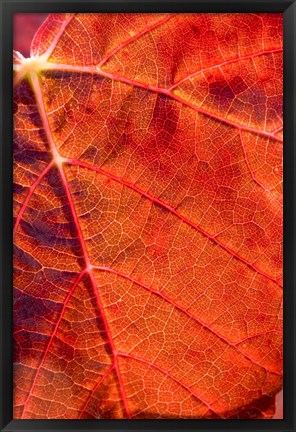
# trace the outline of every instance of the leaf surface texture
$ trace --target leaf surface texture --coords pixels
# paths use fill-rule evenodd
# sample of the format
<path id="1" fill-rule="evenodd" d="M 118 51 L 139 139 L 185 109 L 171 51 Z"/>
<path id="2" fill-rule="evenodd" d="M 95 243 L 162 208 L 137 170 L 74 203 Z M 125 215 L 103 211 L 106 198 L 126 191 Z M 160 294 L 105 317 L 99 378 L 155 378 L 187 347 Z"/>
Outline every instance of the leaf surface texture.
<path id="1" fill-rule="evenodd" d="M 62 419 L 109 418 L 271 418 L 274 408 L 274 396 L 281 388 L 282 372 L 282 14 L 51 14 L 39 30 L 32 43 L 30 61 L 15 55 L 14 138 L 14 243 L 14 332 L 15 336 L 14 369 L 14 417 Z"/>

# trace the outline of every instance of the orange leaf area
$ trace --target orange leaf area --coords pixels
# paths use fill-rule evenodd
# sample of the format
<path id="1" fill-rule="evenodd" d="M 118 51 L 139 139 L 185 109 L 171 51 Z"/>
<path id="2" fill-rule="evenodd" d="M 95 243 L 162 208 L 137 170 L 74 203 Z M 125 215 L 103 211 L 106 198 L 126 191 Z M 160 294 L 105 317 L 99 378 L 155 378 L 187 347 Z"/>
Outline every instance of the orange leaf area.
<path id="1" fill-rule="evenodd" d="M 14 70 L 14 217 L 14 288 L 14 419 L 47 419 L 236 418 L 271 418 L 274 412 L 274 397 L 282 385 L 282 14 L 51 14 L 35 35 L 29 60 L 16 51 Z"/>

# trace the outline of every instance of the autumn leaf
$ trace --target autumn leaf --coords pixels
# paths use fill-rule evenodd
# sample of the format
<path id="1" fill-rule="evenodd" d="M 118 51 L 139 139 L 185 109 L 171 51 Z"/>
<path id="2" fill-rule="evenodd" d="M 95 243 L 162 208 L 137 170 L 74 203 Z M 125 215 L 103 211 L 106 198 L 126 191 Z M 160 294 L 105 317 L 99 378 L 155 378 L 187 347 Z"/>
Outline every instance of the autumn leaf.
<path id="1" fill-rule="evenodd" d="M 14 288 L 14 418 L 84 419 L 89 418 L 271 418 L 274 412 L 274 397 L 282 384 L 282 14 L 51 14 L 35 35 L 29 60 L 15 52 L 14 79 L 14 216 Z"/>

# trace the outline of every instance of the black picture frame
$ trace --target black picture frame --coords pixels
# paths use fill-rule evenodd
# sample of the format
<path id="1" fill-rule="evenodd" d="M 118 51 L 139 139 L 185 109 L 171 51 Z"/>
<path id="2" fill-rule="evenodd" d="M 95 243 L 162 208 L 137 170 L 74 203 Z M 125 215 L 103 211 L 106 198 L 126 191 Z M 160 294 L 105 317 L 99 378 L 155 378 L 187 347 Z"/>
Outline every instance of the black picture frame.
<path id="1" fill-rule="evenodd" d="M 177 0 L 123 1 L 116 0 L 102 1 L 64 1 L 54 0 L 48 1 L 32 0 L 28 1 L 2 0 L 0 5 L 1 21 L 1 85 L 0 106 L 1 116 L 0 128 L 1 137 L 0 146 L 1 150 L 0 159 L 0 221 L 1 227 L 0 236 L 1 248 L 0 271 L 1 278 L 0 333 L 0 381 L 1 385 L 0 406 L 0 430 L 4 432 L 23 431 L 73 431 L 77 430 L 90 431 L 155 431 L 210 431 L 280 431 L 287 432 L 296 430 L 295 385 L 296 343 L 295 332 L 296 304 L 295 299 L 295 271 L 296 267 L 295 250 L 295 198 L 296 186 L 295 129 L 296 77 L 295 73 L 296 59 L 295 51 L 296 45 L 296 7 L 295 0 L 206 0 L 202 1 L 194 0 L 181 1 Z M 12 407 L 12 284 L 12 128 L 12 55 L 13 13 L 30 13 L 71 12 L 282 12 L 284 16 L 284 386 L 284 420 L 118 420 L 13 420 Z"/>

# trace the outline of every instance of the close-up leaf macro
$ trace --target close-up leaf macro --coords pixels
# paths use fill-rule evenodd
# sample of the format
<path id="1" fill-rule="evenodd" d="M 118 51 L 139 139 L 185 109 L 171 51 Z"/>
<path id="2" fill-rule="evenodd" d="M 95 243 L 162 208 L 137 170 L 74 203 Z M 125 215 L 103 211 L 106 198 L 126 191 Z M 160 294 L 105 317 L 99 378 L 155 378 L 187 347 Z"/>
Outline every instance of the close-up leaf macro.
<path id="1" fill-rule="evenodd" d="M 14 54 L 14 146 L 13 150 L 14 272 L 13 326 L 14 340 L 14 419 L 269 419 L 275 417 L 276 395 L 282 390 L 283 206 L 283 15 L 279 13 L 80 13 L 49 14 L 34 35 L 29 55 L 16 50 Z"/>

